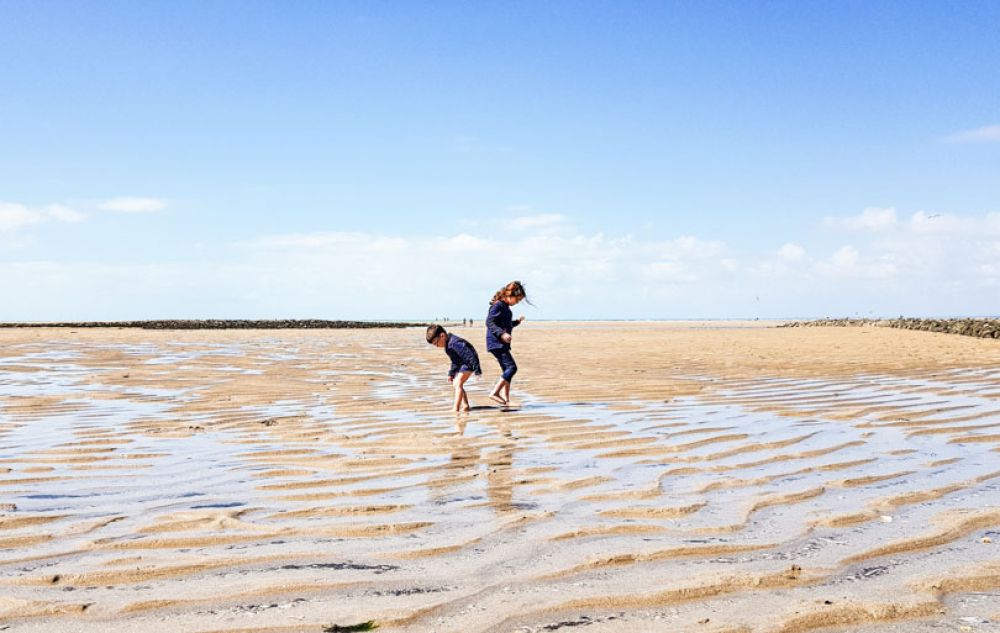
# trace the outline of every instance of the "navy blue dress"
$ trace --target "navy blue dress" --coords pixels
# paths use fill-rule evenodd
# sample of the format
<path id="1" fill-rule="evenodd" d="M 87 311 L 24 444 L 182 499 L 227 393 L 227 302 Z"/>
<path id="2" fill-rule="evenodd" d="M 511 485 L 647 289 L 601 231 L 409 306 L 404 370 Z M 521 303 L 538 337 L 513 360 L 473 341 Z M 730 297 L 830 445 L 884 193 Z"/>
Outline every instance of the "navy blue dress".
<path id="1" fill-rule="evenodd" d="M 521 323 L 518 321 L 514 321 L 510 307 L 506 302 L 499 300 L 491 305 L 486 319 L 487 335 L 487 350 L 490 351 L 501 349 L 510 350 L 510 343 L 504 343 L 501 339 L 502 334 L 510 334 L 513 328 Z"/>
<path id="2" fill-rule="evenodd" d="M 447 334 L 447 342 L 445 347 L 445 351 L 451 360 L 451 366 L 447 376 L 452 377 L 461 372 L 471 371 L 478 375 L 482 375 L 479 358 L 477 353 L 473 346 L 464 339 L 454 334 Z"/>
<path id="3" fill-rule="evenodd" d="M 510 307 L 506 302 L 499 300 L 490 306 L 486 321 L 487 331 L 487 348 L 496 358 L 501 367 L 503 379 L 509 383 L 517 372 L 518 368 L 510 351 L 510 344 L 502 341 L 501 336 L 505 334 L 510 334 L 513 328 L 520 324 L 520 321 L 514 321 Z"/>

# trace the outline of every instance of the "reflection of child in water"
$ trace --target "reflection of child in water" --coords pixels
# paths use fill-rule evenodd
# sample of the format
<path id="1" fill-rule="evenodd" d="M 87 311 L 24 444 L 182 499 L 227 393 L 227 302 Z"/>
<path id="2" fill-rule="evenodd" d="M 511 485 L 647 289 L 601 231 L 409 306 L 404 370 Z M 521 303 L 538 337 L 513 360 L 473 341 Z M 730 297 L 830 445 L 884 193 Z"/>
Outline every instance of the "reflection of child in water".
<path id="1" fill-rule="evenodd" d="M 427 328 L 426 339 L 428 343 L 444 349 L 451 360 L 451 366 L 448 373 L 448 382 L 453 382 L 455 390 L 454 411 L 468 411 L 470 406 L 467 394 L 464 388 L 464 384 L 473 374 L 482 375 L 478 355 L 473 346 L 465 340 L 453 334 L 448 334 L 441 325 L 432 325 Z"/>

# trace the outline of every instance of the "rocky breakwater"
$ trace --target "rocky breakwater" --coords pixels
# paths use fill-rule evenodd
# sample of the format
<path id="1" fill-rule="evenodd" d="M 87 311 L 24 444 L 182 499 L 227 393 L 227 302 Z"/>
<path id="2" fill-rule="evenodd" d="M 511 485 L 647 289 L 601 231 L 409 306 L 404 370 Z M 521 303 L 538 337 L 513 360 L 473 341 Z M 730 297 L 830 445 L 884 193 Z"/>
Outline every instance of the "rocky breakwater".
<path id="1" fill-rule="evenodd" d="M 37 328 L 41 327 L 76 328 L 132 328 L 166 330 L 208 330 L 231 329 L 346 329 L 369 328 L 402 328 L 418 325 L 414 323 L 398 322 L 333 320 L 310 319 L 294 320 L 247 320 L 208 319 L 204 320 L 167 320 L 121 321 L 65 322 L 0 323 L 1 328 Z"/>
<path id="2" fill-rule="evenodd" d="M 783 324 L 779 327 L 853 327 L 864 326 L 887 327 L 935 332 L 985 338 L 1000 339 L 1000 318 L 966 318 L 932 319 L 908 318 L 900 317 L 895 319 L 853 319 L 849 318 L 835 319 L 823 319 L 807 321 L 800 321 Z"/>

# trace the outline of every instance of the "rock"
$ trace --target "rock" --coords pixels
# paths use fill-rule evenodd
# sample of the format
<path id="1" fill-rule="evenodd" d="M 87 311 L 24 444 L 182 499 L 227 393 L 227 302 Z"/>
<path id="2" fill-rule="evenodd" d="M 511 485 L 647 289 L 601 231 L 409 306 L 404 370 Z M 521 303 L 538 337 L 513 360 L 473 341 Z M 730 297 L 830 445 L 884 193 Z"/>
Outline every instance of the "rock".
<path id="1" fill-rule="evenodd" d="M 992 318 L 932 319 L 921 319 L 900 317 L 893 319 L 853 319 L 849 318 L 835 319 L 827 318 L 809 321 L 801 321 L 785 323 L 778 327 L 859 327 L 863 326 L 884 327 L 953 334 L 982 338 L 1000 339 L 1000 319 Z"/>

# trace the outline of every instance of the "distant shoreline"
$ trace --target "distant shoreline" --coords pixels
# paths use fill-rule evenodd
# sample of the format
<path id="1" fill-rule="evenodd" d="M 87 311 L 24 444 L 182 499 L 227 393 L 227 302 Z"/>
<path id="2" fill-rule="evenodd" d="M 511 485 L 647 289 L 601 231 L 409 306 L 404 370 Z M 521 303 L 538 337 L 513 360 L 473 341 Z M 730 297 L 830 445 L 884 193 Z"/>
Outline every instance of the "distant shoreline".
<path id="1" fill-rule="evenodd" d="M 0 328 L 121 328 L 163 330 L 212 330 L 235 329 L 358 329 L 381 328 L 405 328 L 420 325 L 416 322 L 360 321 L 347 320 L 291 319 L 261 320 L 227 319 L 207 319 L 205 320 L 155 320 L 121 321 L 53 322 L 16 322 L 0 323 Z"/>
<path id="2" fill-rule="evenodd" d="M 156 330 L 252 330 L 317 329 L 378 329 L 421 327 L 429 323 L 437 323 L 449 327 L 459 327 L 465 324 L 453 320 L 399 321 L 330 320 L 317 319 L 161 319 L 157 320 L 40 322 L 0 322 L 0 329 L 41 329 L 48 328 L 71 329 L 133 329 Z M 734 324 L 763 328 L 814 327 L 853 327 L 870 326 L 917 330 L 986 338 L 1000 339 L 1000 318 L 973 317 L 936 319 L 926 318 L 897 318 L 893 319 L 853 318 L 799 320 L 757 319 L 698 319 L 654 320 L 631 319 L 627 320 L 588 319 L 584 320 L 536 320 L 537 323 L 577 326 L 589 324 L 630 324 L 657 323 L 680 324 L 686 323 L 719 325 Z"/>

